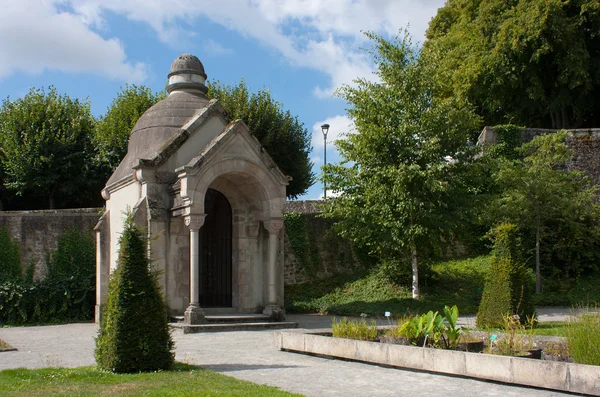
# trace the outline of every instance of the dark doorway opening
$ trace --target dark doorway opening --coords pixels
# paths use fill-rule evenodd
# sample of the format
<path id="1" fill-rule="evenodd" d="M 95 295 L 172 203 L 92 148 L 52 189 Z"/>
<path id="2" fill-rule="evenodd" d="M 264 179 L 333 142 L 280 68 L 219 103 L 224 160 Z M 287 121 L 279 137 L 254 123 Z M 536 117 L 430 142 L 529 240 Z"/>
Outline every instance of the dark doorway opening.
<path id="1" fill-rule="evenodd" d="M 206 216 L 204 224 L 200 230 L 200 306 L 205 307 L 232 307 L 232 210 L 227 198 L 221 193 L 213 189 L 208 189 L 205 196 L 205 210 Z"/>

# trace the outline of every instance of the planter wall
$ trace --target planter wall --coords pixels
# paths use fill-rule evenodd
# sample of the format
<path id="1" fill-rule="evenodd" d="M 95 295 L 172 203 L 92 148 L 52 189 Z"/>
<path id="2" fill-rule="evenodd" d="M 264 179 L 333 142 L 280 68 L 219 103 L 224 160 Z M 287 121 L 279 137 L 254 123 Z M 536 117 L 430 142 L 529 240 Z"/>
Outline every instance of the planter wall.
<path id="1" fill-rule="evenodd" d="M 535 360 L 512 357 L 416 347 L 329 337 L 307 333 L 286 331 L 279 334 L 279 348 L 282 350 L 321 355 L 402 368 L 427 371 L 493 381 L 537 387 L 541 388 L 600 396 L 600 367 L 596 366 L 559 362 Z"/>

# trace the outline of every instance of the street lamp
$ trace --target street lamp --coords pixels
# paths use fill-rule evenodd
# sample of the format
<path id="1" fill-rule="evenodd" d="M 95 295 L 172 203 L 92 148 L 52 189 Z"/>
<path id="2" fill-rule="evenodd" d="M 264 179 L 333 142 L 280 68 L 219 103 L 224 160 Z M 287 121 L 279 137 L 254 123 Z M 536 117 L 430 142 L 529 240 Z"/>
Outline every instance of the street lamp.
<path id="1" fill-rule="evenodd" d="M 324 139 L 324 166 L 328 165 L 327 164 L 326 150 L 327 138 L 327 134 L 329 130 L 329 124 L 322 124 L 321 127 Z M 326 194 L 327 189 L 326 185 L 326 181 L 324 179 L 324 199 L 326 200 L 327 196 L 327 192 Z"/>

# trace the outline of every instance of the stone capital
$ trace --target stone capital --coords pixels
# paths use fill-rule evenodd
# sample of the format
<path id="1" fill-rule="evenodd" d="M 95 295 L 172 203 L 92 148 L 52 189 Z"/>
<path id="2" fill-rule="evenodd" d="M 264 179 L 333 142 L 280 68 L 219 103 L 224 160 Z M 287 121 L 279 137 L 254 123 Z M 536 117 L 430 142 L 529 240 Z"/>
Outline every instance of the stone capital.
<path id="1" fill-rule="evenodd" d="M 185 225 L 189 227 L 190 230 L 198 230 L 203 226 L 206 215 L 207 214 L 192 214 L 184 217 L 184 221 Z"/>
<path id="2" fill-rule="evenodd" d="M 265 227 L 270 234 L 277 234 L 283 227 L 284 223 L 282 219 L 271 219 L 269 220 L 264 220 L 263 223 Z"/>

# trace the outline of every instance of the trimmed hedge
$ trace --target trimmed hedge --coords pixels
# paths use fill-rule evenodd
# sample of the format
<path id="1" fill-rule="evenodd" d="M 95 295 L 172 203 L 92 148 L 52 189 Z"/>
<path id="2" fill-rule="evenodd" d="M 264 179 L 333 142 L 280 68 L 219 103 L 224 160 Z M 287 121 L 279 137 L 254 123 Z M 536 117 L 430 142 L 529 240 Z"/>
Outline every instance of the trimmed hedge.
<path id="1" fill-rule="evenodd" d="M 166 306 L 159 289 L 156 273 L 150 272 L 146 240 L 129 215 L 126 220 L 120 242 L 119 260 L 117 269 L 112 273 L 109 283 L 107 301 L 102 311 L 101 323 L 95 351 L 96 362 L 100 368 L 117 373 L 127 373 L 168 369 L 174 361 L 173 344 L 169 330 Z"/>
<path id="2" fill-rule="evenodd" d="M 512 253 L 518 251 L 520 244 L 516 232 L 516 227 L 511 224 L 500 224 L 493 232 L 494 245 L 493 256 L 484 289 L 482 298 L 477 315 L 477 326 L 482 328 L 497 327 L 504 327 L 504 321 L 503 316 L 510 314 L 519 314 L 521 322 L 525 322 L 527 317 L 535 316 L 535 310 L 533 296 L 535 281 L 535 277 L 532 271 L 519 262 L 512 258 L 520 256 Z"/>

